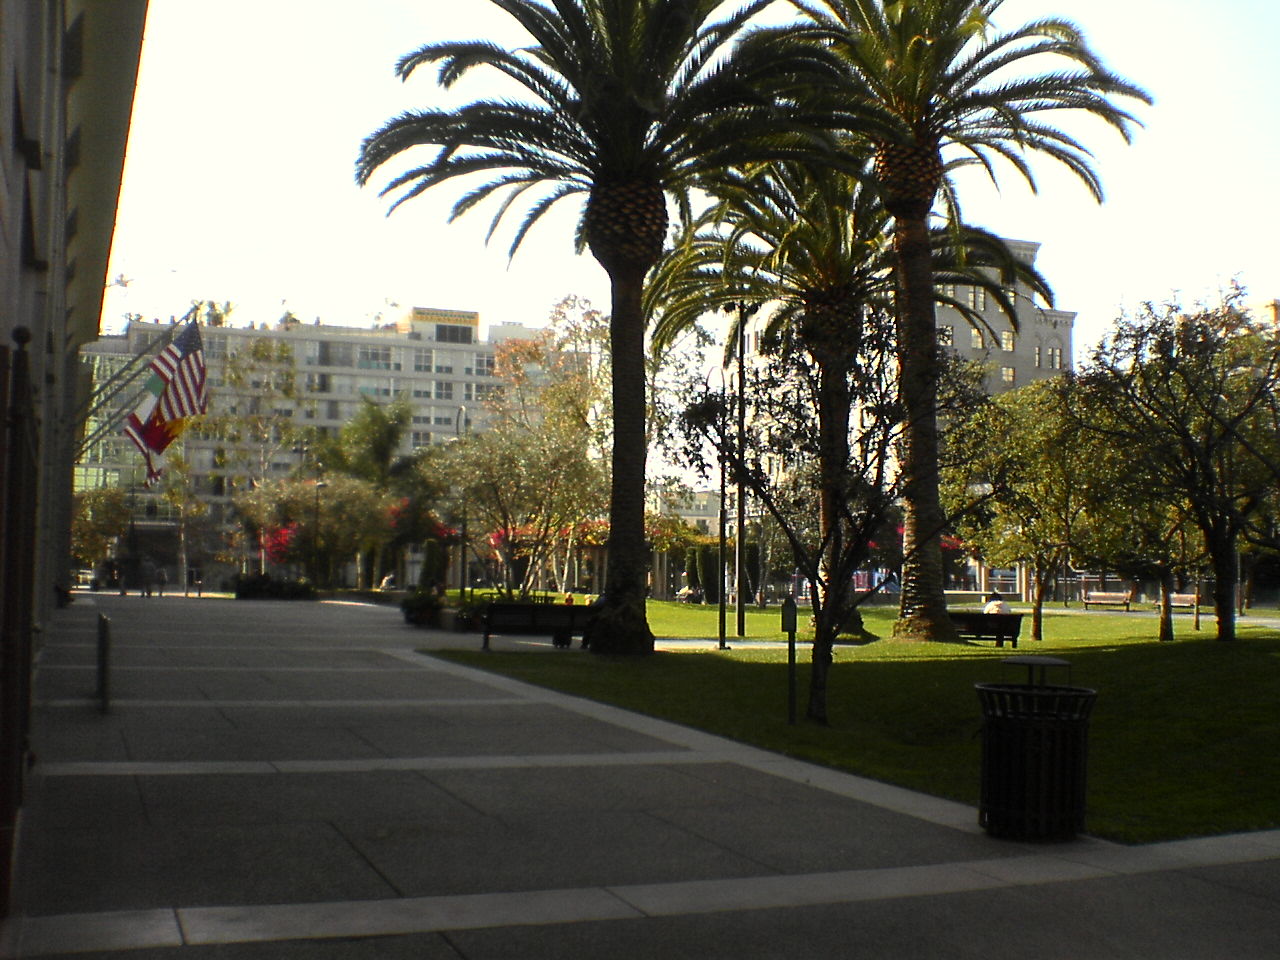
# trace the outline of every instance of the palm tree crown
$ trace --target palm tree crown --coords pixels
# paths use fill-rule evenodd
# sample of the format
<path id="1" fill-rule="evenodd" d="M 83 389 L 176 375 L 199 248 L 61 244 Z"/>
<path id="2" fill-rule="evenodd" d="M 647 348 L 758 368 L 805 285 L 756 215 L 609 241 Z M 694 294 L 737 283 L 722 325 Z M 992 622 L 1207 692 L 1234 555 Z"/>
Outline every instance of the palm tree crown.
<path id="1" fill-rule="evenodd" d="M 1039 19 L 1007 32 L 997 32 L 992 19 L 1005 0 L 794 0 L 847 60 L 845 119 L 876 147 L 877 173 L 890 211 L 905 203 L 931 205 L 945 180 L 941 151 L 950 146 L 963 161 L 979 164 L 994 181 L 997 157 L 1009 161 L 1034 191 L 1037 182 L 1025 155 L 1039 152 L 1067 166 L 1100 201 L 1103 187 L 1087 147 L 1046 115 L 1060 116 L 1063 111 L 1087 113 L 1114 127 L 1127 142 L 1139 120 L 1114 102 L 1118 96 L 1151 103 L 1150 95 L 1105 68 L 1074 24 L 1058 18 Z M 1039 73 L 1022 73 L 1032 60 L 1047 67 Z"/>
<path id="2" fill-rule="evenodd" d="M 496 70 L 522 89 L 523 99 L 479 100 L 452 110 L 415 110 L 394 118 L 362 143 L 356 178 L 364 185 L 385 162 L 415 146 L 438 146 L 435 158 L 397 174 L 380 192 L 395 196 L 391 209 L 449 178 L 491 174 L 455 203 L 455 218 L 494 194 L 504 194 L 491 226 L 495 227 L 517 205 L 526 210 L 510 248 L 514 254 L 530 228 L 559 200 L 586 193 L 588 200 L 577 239 L 603 261 L 656 260 L 666 232 L 666 208 L 660 191 L 672 191 L 676 200 L 699 176 L 741 160 L 745 142 L 755 151 L 786 156 L 796 149 L 778 140 L 780 131 L 801 127 L 775 108 L 777 94 L 830 67 L 830 61 L 808 45 L 788 41 L 788 32 L 758 28 L 744 33 L 748 21 L 768 5 L 767 0 L 752 0 L 721 20 L 711 20 L 722 0 L 490 0 L 517 20 L 537 45 L 511 51 L 485 41 L 436 43 L 401 58 L 395 72 L 406 79 L 420 66 L 438 64 L 438 82 L 448 88 L 477 66 Z"/>

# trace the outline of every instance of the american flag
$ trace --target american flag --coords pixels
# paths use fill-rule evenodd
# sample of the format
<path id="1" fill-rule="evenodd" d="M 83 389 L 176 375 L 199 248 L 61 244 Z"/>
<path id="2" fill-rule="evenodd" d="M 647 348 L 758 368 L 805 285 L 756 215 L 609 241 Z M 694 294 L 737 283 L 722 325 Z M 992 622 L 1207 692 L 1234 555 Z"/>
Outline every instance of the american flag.
<path id="1" fill-rule="evenodd" d="M 137 407 L 126 419 L 124 432 L 136 445 L 146 461 L 148 484 L 158 479 L 164 467 L 164 450 L 185 430 L 187 418 L 201 414 L 207 410 L 206 373 L 201 337 L 196 323 L 189 323 L 161 352 L 150 364 L 150 375 Z"/>

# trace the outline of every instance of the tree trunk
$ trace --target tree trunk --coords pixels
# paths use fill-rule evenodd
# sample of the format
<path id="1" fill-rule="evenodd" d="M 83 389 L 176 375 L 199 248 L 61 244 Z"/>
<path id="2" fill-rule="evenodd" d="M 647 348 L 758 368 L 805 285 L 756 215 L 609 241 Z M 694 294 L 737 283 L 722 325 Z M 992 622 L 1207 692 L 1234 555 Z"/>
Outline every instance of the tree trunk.
<path id="1" fill-rule="evenodd" d="M 610 327 L 612 354 L 612 391 L 614 428 L 606 583 L 597 614 L 587 628 L 585 642 L 593 652 L 605 654 L 636 654 L 653 652 L 653 636 L 647 621 L 645 605 L 647 591 L 648 553 L 644 527 L 645 473 L 647 442 L 645 428 L 646 402 L 645 325 L 641 304 L 644 270 L 615 265 L 610 269 L 612 304 Z"/>
<path id="2" fill-rule="evenodd" d="M 1158 632 L 1158 640 L 1162 642 L 1170 642 L 1175 639 L 1174 635 L 1172 615 L 1172 597 L 1175 587 L 1173 569 L 1165 567 L 1160 569 L 1160 589 L 1161 597 Z"/>
<path id="3" fill-rule="evenodd" d="M 1206 539 L 1210 551 L 1214 578 L 1213 598 L 1217 625 L 1217 640 L 1230 641 L 1236 639 L 1235 624 L 1236 615 L 1235 600 L 1237 573 L 1236 540 L 1233 532 L 1225 530 L 1213 530 Z"/>
<path id="4" fill-rule="evenodd" d="M 908 212 L 895 211 L 894 244 L 899 276 L 898 347 L 900 370 L 900 392 L 905 418 L 903 467 L 907 480 L 904 491 L 903 570 L 899 621 L 895 624 L 894 635 L 905 639 L 951 641 L 957 638 L 946 612 L 941 541 L 945 521 L 939 497 L 937 395 L 940 373 L 934 308 L 932 262 L 927 227 L 928 206 Z"/>
<path id="5" fill-rule="evenodd" d="M 1036 564 L 1036 582 L 1033 600 L 1032 625 L 1031 637 L 1032 641 L 1043 641 L 1043 608 L 1047 597 L 1049 586 L 1048 572 L 1056 565 L 1053 561 L 1042 565 Z"/>

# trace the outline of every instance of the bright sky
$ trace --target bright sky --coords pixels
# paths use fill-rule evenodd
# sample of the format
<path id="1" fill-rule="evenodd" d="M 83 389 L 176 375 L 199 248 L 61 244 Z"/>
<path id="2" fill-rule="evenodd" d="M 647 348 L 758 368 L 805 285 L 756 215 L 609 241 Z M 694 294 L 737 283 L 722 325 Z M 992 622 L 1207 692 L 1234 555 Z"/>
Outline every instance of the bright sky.
<path id="1" fill-rule="evenodd" d="M 429 41 L 486 37 L 514 45 L 521 34 L 486 0 L 151 0 L 110 275 L 129 279 L 127 286 L 108 286 L 103 330 L 119 330 L 127 311 L 155 318 L 182 314 L 194 298 L 234 302 L 233 323 L 274 321 L 288 308 L 306 322 L 365 325 L 395 304 L 478 310 L 484 321 L 542 325 L 553 303 L 572 292 L 608 309 L 608 283 L 594 259 L 574 256 L 569 208 L 536 229 L 508 264 L 509 232 L 484 245 L 490 214 L 481 208 L 451 226 L 445 220 L 459 189 L 444 184 L 385 217 L 386 202 L 353 182 L 354 161 L 361 139 L 401 110 L 448 102 L 425 68 L 405 85 L 392 75 L 397 57 Z M 1280 5 L 1261 0 L 1007 0 L 996 25 L 1012 26 L 1046 14 L 1070 16 L 1112 69 L 1145 87 L 1157 98 L 1131 148 L 1101 123 L 1083 128 L 1105 182 L 1108 201 L 1099 208 L 1071 178 L 1038 161 L 1042 192 L 1032 196 L 1009 168 L 1001 171 L 1003 194 L 974 181 L 963 185 L 967 219 L 1007 236 L 1042 243 L 1039 265 L 1057 291 L 1059 308 L 1077 311 L 1076 350 L 1096 342 L 1122 308 L 1149 299 L 1210 297 L 1237 276 L 1257 304 L 1280 297 L 1280 127 L 1272 44 L 1280 31 Z"/>

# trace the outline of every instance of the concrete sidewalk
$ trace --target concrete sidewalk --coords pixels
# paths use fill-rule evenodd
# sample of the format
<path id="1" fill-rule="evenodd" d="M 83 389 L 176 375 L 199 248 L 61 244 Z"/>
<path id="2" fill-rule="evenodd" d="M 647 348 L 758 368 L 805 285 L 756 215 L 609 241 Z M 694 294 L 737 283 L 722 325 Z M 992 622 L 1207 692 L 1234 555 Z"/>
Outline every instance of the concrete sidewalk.
<path id="1" fill-rule="evenodd" d="M 760 958 L 1260 958 L 1280 955 L 1280 831 L 1127 849 L 1093 840 L 1040 848 L 992 840 L 979 831 L 973 809 L 790 760 L 684 728 L 444 663 L 415 651 L 432 646 L 478 646 L 479 638 L 412 630 L 392 607 L 82 595 L 50 625 L 38 673 L 34 776 L 22 826 L 16 915 L 3 928 L 0 953 L 18 957 L 239 958 Z M 96 615 L 111 617 L 113 634 L 112 710 L 103 716 L 93 702 Z"/>

